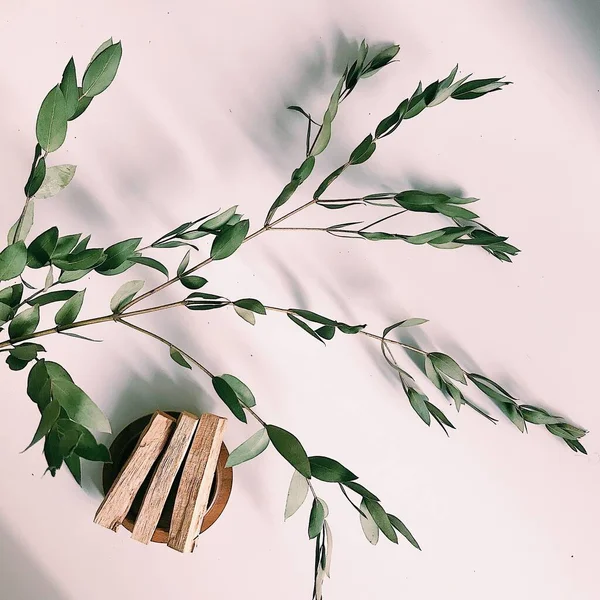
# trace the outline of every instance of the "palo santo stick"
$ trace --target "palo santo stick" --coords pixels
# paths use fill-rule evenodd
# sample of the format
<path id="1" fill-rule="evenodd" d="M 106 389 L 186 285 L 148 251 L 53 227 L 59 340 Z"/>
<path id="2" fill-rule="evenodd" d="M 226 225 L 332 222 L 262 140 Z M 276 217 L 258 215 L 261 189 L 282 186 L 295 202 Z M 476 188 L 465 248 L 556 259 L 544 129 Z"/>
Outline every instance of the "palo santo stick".
<path id="1" fill-rule="evenodd" d="M 126 516 L 140 487 L 165 446 L 171 434 L 175 424 L 175 419 L 169 415 L 160 411 L 156 411 L 147 426 L 142 433 L 134 450 L 109 490 L 95 515 L 94 522 L 109 529 L 116 531 Z"/>
<path id="2" fill-rule="evenodd" d="M 226 424 L 226 419 L 210 414 L 202 414 L 185 463 L 175 502 L 169 533 L 168 546 L 181 552 L 193 552 L 195 545 L 207 507 Z"/>
<path id="3" fill-rule="evenodd" d="M 135 522 L 132 534 L 133 539 L 146 544 L 150 542 L 155 531 L 168 496 L 176 476 L 182 464 L 191 442 L 198 423 L 198 417 L 186 412 L 182 412 L 179 417 L 173 434 L 155 470 L 148 488 L 146 492 L 138 515 Z"/>

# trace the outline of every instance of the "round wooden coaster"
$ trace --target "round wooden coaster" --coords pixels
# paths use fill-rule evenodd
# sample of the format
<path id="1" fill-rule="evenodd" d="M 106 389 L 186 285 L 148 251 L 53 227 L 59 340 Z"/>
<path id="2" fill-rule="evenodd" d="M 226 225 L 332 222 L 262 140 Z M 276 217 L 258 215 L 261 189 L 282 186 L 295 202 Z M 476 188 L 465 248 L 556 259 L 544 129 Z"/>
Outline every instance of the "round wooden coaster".
<path id="1" fill-rule="evenodd" d="M 124 428 L 116 437 L 110 447 L 113 463 L 105 463 L 103 470 L 102 482 L 105 495 L 110 488 L 113 482 L 133 450 L 142 432 L 150 420 L 150 414 L 136 420 Z M 226 445 L 222 444 L 209 499 L 208 509 L 201 526 L 201 533 L 207 529 L 220 517 L 230 497 L 233 481 L 233 469 L 225 467 L 229 454 Z M 175 499 L 180 479 L 180 473 L 176 478 L 162 513 L 156 530 L 152 538 L 153 542 L 166 543 Z M 123 526 L 131 532 L 145 493 L 154 470 L 152 469 L 137 494 L 130 510 L 123 522 Z M 176 419 L 180 413 L 173 411 L 166 411 Z"/>

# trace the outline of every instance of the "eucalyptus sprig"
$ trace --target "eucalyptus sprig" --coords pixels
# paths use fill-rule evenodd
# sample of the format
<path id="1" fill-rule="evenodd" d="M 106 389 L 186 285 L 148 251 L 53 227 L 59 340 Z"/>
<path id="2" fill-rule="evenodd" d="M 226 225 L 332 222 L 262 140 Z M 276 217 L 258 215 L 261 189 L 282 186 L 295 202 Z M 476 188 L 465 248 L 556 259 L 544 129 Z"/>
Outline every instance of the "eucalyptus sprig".
<path id="1" fill-rule="evenodd" d="M 47 358 L 40 338 L 56 334 L 96 342 L 74 331 L 109 321 L 159 342 L 179 368 L 198 369 L 211 380 L 215 393 L 237 420 L 246 423 L 251 416 L 261 427 L 229 455 L 228 466 L 236 466 L 255 458 L 271 446 L 294 468 L 283 516 L 287 519 L 298 511 L 310 493 L 312 501 L 308 522 L 308 537 L 315 541 L 313 599 L 321 599 L 323 581 L 330 573 L 333 541 L 327 504 L 315 487 L 321 483 L 333 484 L 357 513 L 364 535 L 374 545 L 382 534 L 396 544 L 399 534 L 420 550 L 419 544 L 401 520 L 384 509 L 378 497 L 357 481 L 358 477 L 335 458 L 308 455 L 298 437 L 258 415 L 255 396 L 248 385 L 230 373 L 217 374 L 168 339 L 132 322 L 137 316 L 184 307 L 192 311 L 229 309 L 252 326 L 271 312 L 284 314 L 294 326 L 324 344 L 347 335 L 378 341 L 385 361 L 395 370 L 411 407 L 428 426 L 434 419 L 446 433 L 455 427 L 442 410 L 422 391 L 417 382 L 419 375 L 402 366 L 392 350 L 399 348 L 421 358 L 424 375 L 458 411 L 465 404 L 493 423 L 497 420 L 467 396 L 470 383 L 523 433 L 529 424 L 542 425 L 576 452 L 586 452 L 581 442 L 587 431 L 543 408 L 523 403 L 490 378 L 464 370 L 452 357 L 438 351 L 427 351 L 389 336 L 394 332 L 426 323 L 426 319 L 410 318 L 386 327 L 381 335 L 368 331 L 366 324 L 349 324 L 304 308 L 279 308 L 249 297 L 232 300 L 210 288 L 208 280 L 195 273 L 211 262 L 227 259 L 246 243 L 269 231 L 320 231 L 335 236 L 374 241 L 392 240 L 444 249 L 478 245 L 501 261 L 509 262 L 520 250 L 479 221 L 479 216 L 468 207 L 477 199 L 425 191 L 376 192 L 359 198 L 326 199 L 322 196 L 349 167 L 358 167 L 370 159 L 381 140 L 391 134 L 405 121 L 450 99 L 473 100 L 501 89 L 509 83 L 497 78 L 471 80 L 469 75 L 456 81 L 458 66 L 446 77 L 423 88 L 421 83 L 350 152 L 347 160 L 317 186 L 309 200 L 286 213 L 278 212 L 311 177 L 317 157 L 328 147 L 338 109 L 359 83 L 394 62 L 400 48 L 394 44 L 372 53 L 365 41 L 341 75 L 319 122 L 300 106 L 288 107 L 308 120 L 304 157 L 268 211 L 263 226 L 250 233 L 250 222 L 233 206 L 180 224 L 145 246 L 140 236 L 118 241 L 105 248 L 92 245 L 90 235 L 63 233 L 54 225 L 27 241 L 33 228 L 35 202 L 49 200 L 67 186 L 76 174 L 75 165 L 48 165 L 49 157 L 64 144 L 70 127 L 111 84 L 117 74 L 122 54 L 121 44 L 109 39 L 96 50 L 79 81 L 73 57 L 66 64 L 61 80 L 43 99 L 36 122 L 36 144 L 27 181 L 23 208 L 7 236 L 7 246 L 0 253 L 0 280 L 8 283 L 0 292 L 0 332 L 7 328 L 7 338 L 0 343 L 9 370 L 28 370 L 27 393 L 40 412 L 40 421 L 27 449 L 44 440 L 43 451 L 52 477 L 64 464 L 81 484 L 81 459 L 104 462 L 111 461 L 108 449 L 96 440 L 92 432 L 110 432 L 109 421 L 63 366 Z M 80 319 L 88 294 L 76 284 L 85 276 L 120 276 L 136 264 L 159 271 L 167 280 L 147 291 L 142 279 L 121 282 L 103 315 Z M 312 206 L 337 209 L 361 205 L 372 211 L 395 209 L 373 220 L 335 223 L 325 227 L 287 227 L 280 224 Z M 408 213 L 432 213 L 450 221 L 447 226 L 420 233 L 373 231 L 374 227 Z M 133 306 L 174 285 L 181 285 L 184 291 L 181 300 L 133 310 Z M 174 276 L 153 254 L 178 248 L 185 251 Z M 55 326 L 40 330 L 41 314 L 53 314 Z M 24 279 L 41 280 L 38 273 L 44 273 L 41 284 L 33 286 Z M 197 263 L 191 259 L 197 251 L 203 256 Z"/>

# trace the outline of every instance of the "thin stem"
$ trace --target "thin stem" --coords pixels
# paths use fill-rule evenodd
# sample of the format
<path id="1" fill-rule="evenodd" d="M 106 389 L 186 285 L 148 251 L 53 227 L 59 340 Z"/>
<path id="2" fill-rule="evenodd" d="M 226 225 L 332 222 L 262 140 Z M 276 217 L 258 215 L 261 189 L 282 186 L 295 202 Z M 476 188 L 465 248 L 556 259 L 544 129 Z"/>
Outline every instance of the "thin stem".
<path id="1" fill-rule="evenodd" d="M 277 231 L 318 231 L 327 232 L 328 230 L 327 228 L 313 227 L 273 227 L 272 229 L 276 230 Z M 340 230 L 343 231 L 345 230 Z"/>
<path id="2" fill-rule="evenodd" d="M 380 223 L 405 213 L 407 212 L 407 209 L 403 209 L 395 213 L 393 213 L 382 218 L 372 223 L 367 225 L 359 230 L 357 231 L 363 231 Z"/>
<path id="3" fill-rule="evenodd" d="M 358 333 L 380 341 L 385 341 L 386 343 L 390 343 L 395 344 L 404 348 L 411 351 L 422 354 L 427 354 L 427 352 L 420 349 L 400 341 L 392 340 L 363 330 Z M 265 309 L 276 312 L 288 314 L 294 314 L 293 310 L 288 309 L 284 309 L 279 307 L 264 305 Z"/>
<path id="4" fill-rule="evenodd" d="M 114 321 L 124 316 L 131 317 L 159 311 L 179 306 L 184 306 L 186 301 L 181 301 L 130 312 L 118 314 L 112 314 L 94 318 L 78 321 L 71 324 L 60 327 L 56 327 L 43 330 L 24 336 L 12 339 L 6 340 L 0 343 L 0 348 L 7 347 L 16 343 L 49 335 L 91 325 Z"/>
<path id="5" fill-rule="evenodd" d="M 120 323 L 135 330 L 159 341 L 171 348 L 175 349 L 199 368 L 209 377 L 212 379 L 214 376 L 206 367 L 182 349 L 155 333 L 126 321 L 121 317 L 115 318 L 116 322 Z"/>

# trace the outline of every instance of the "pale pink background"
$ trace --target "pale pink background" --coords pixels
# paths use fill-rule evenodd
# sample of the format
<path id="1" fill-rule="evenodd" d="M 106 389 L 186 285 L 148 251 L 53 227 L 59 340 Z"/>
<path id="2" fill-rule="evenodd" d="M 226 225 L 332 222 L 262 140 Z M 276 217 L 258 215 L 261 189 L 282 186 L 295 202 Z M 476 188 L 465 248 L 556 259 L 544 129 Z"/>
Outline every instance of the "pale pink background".
<path id="1" fill-rule="evenodd" d="M 416 334 L 420 344 L 447 352 L 505 384 L 525 401 L 540 403 L 591 429 L 587 456 L 576 455 L 538 427 L 525 437 L 504 421 L 495 428 L 472 413 L 448 413 L 459 429 L 448 440 L 438 428 L 427 429 L 414 414 L 369 340 L 341 336 L 324 348 L 277 315 L 261 318 L 254 330 L 230 312 L 162 314 L 142 321 L 187 348 L 216 372 L 233 372 L 252 386 L 264 418 L 297 432 L 311 453 L 336 456 L 356 472 L 414 532 L 425 551 L 381 542 L 375 549 L 364 540 L 356 515 L 334 487 L 319 486 L 330 507 L 335 542 L 333 578 L 326 588 L 326 598 L 589 599 L 598 598 L 600 464 L 598 382 L 598 302 L 600 110 L 599 6 L 592 0 L 317 1 L 99 2 L 3 0 L 0 15 L 2 232 L 17 218 L 34 141 L 34 121 L 42 97 L 56 82 L 72 53 L 81 72 L 95 47 L 110 35 L 123 40 L 125 54 L 117 80 L 70 129 L 68 141 L 51 160 L 78 164 L 75 183 L 58 198 L 38 203 L 36 232 L 57 222 L 63 232 L 90 231 L 101 245 L 145 233 L 151 239 L 187 219 L 237 202 L 256 226 L 302 156 L 304 123 L 284 106 L 296 102 L 319 114 L 334 83 L 331 62 L 364 36 L 372 43 L 397 41 L 402 46 L 399 63 L 361 85 L 339 113 L 331 147 L 319 162 L 318 175 L 327 174 L 422 78 L 426 83 L 446 75 L 458 61 L 463 72 L 483 77 L 505 75 L 516 84 L 476 102 L 448 102 L 405 124 L 381 145 L 373 159 L 334 188 L 341 194 L 418 186 L 453 190 L 483 198 L 477 209 L 487 224 L 510 237 L 524 251 L 513 265 L 501 264 L 475 248 L 448 252 L 399 244 L 355 243 L 315 234 L 271 233 L 248 245 L 232 259 L 204 270 L 212 289 L 231 297 L 255 296 L 270 304 L 307 307 L 350 322 L 367 322 L 374 331 L 405 316 L 426 316 L 432 322 Z M 195 555 L 183 557 L 163 547 L 145 547 L 91 524 L 100 496 L 93 484 L 99 471 L 86 470 L 86 495 L 65 472 L 46 478 L 39 447 L 20 456 L 35 427 L 38 412 L 25 395 L 25 374 L 2 369 L 0 458 L 0 596 L 7 599 L 96 600 L 111 598 L 309 599 L 313 548 L 306 538 L 307 506 L 286 525 L 281 518 L 291 469 L 273 451 L 236 470 L 234 492 L 223 518 L 203 537 Z M 164 349 L 113 325 L 89 330 L 103 345 L 48 337 L 46 347 L 107 412 L 117 430 L 136 417 L 157 407 L 223 410 L 200 372 L 189 374 L 170 361 Z M 83 317 L 106 313 L 111 294 L 132 272 L 118 278 L 91 280 Z M 226 442 L 233 448 L 255 429 L 231 421 Z M 296 225 L 331 222 L 332 214 L 316 208 L 297 218 Z M 181 252 L 165 251 L 159 256 L 175 267 Z M 181 298 L 184 291 L 171 289 L 164 301 Z"/>

